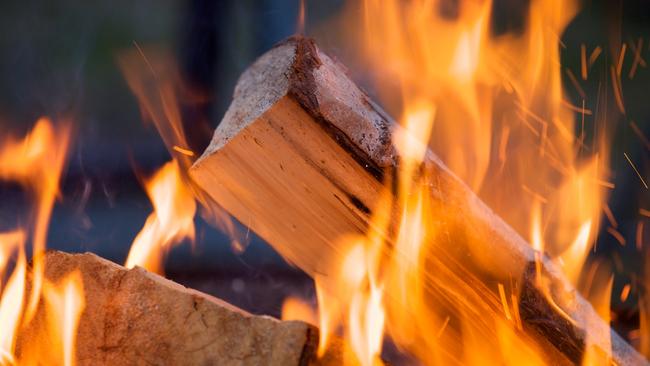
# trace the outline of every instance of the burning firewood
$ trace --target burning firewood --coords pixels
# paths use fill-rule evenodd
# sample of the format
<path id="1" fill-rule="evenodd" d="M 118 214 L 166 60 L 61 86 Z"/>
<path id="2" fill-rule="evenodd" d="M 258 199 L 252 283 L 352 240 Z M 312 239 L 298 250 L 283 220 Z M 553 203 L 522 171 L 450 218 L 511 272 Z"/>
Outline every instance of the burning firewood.
<path id="1" fill-rule="evenodd" d="M 270 317 L 252 315 L 218 299 L 180 285 L 137 267 L 130 270 L 91 254 L 68 254 L 60 252 L 48 252 L 45 259 L 45 279 L 56 283 L 70 272 L 79 271 L 83 282 L 85 306 L 79 323 L 76 346 L 76 360 L 79 365 L 115 365 L 138 364 L 173 365 L 306 365 L 312 363 L 318 336 L 318 329 L 300 321 L 279 321 Z M 30 349 L 30 342 L 44 342 L 39 337 L 48 315 L 40 305 L 36 316 L 19 336 L 17 354 L 21 360 L 30 359 L 29 355 L 21 355 L 21 349 Z"/>
<path id="2" fill-rule="evenodd" d="M 254 230 L 290 261 L 312 276 L 331 276 L 349 250 L 348 243 L 338 239 L 350 234 L 364 235 L 377 208 L 385 182 L 392 181 L 402 158 L 392 144 L 393 135 L 400 129 L 346 76 L 344 69 L 316 47 L 312 40 L 297 37 L 281 43 L 260 58 L 241 76 L 234 93 L 234 98 L 210 145 L 190 171 L 195 182 L 240 221 Z M 467 294 L 488 312 L 499 313 L 500 300 L 496 284 L 515 282 L 520 295 L 517 307 L 522 337 L 532 336 L 550 357 L 560 357 L 578 364 L 585 353 L 587 330 L 590 344 L 606 352 L 611 346 L 611 359 L 618 364 L 643 364 L 645 360 L 601 320 L 587 301 L 577 294 L 556 266 L 545 256 L 536 254 L 532 247 L 489 208 L 429 150 L 422 168 L 431 176 L 429 193 L 438 210 L 445 213 L 439 220 L 439 231 L 452 239 L 426 269 L 430 287 L 436 288 L 436 277 L 446 276 L 450 283 L 469 284 L 477 290 Z M 456 304 L 444 304 L 452 313 Z"/>

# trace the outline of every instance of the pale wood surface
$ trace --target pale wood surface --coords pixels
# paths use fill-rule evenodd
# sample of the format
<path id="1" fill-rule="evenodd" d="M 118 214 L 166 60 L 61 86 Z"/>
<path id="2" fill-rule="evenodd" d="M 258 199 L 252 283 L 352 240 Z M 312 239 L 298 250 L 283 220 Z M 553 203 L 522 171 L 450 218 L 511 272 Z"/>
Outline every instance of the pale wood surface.
<path id="1" fill-rule="evenodd" d="M 70 254 L 59 252 L 49 252 L 46 257 L 46 278 L 55 283 L 74 270 L 79 270 L 82 275 L 86 305 L 79 324 L 76 354 L 79 365 L 307 365 L 312 360 L 318 337 L 316 328 L 300 321 L 282 321 L 266 316 L 255 316 L 213 297 L 185 287 L 137 267 L 130 270 L 89 253 L 83 254 Z M 18 342 L 18 353 L 30 342 L 43 342 L 35 335 L 44 324 L 44 312 L 41 306 L 28 331 L 21 332 Z"/>

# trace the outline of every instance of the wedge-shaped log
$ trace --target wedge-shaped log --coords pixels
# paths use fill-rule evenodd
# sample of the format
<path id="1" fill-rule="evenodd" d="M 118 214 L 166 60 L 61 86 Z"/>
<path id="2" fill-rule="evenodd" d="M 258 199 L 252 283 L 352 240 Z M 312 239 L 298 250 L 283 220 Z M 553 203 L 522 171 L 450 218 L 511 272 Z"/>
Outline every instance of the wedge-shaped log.
<path id="1" fill-rule="evenodd" d="M 312 365 L 318 336 L 317 328 L 298 321 L 281 321 L 265 316 L 254 316 L 221 300 L 185 287 L 138 267 L 129 270 L 92 254 L 70 254 L 59 252 L 49 252 L 46 257 L 46 278 L 55 283 L 74 270 L 79 270 L 82 275 L 86 307 L 81 316 L 77 336 L 76 359 L 78 365 Z M 22 347 L 29 350 L 28 343 L 42 341 L 33 336 L 45 323 L 45 311 L 40 307 L 29 328 L 20 334 L 18 342 L 18 355 Z"/>
<path id="2" fill-rule="evenodd" d="M 278 45 L 258 59 L 239 79 L 231 105 L 215 133 L 211 144 L 191 168 L 190 173 L 195 182 L 242 223 L 250 227 L 290 261 L 311 275 L 328 275 L 337 268 L 348 249 L 341 238 L 348 234 L 363 234 L 367 230 L 370 216 L 378 202 L 385 175 L 393 175 L 400 159 L 392 144 L 392 135 L 398 127 L 349 79 L 341 66 L 317 48 L 313 40 L 295 36 Z M 445 265 L 449 281 L 468 284 L 479 283 L 491 293 L 487 295 L 479 290 L 467 296 L 486 302 L 481 306 L 488 311 L 498 312 L 499 302 L 495 284 L 517 282 L 522 295 L 524 329 L 574 362 L 579 362 L 585 347 L 584 325 L 589 323 L 590 340 L 603 349 L 608 349 L 610 327 L 599 319 L 588 302 L 575 292 L 555 266 L 546 258 L 542 258 L 543 273 L 553 281 L 553 293 L 567 298 L 566 294 L 576 295 L 565 310 L 576 322 L 565 322 L 545 300 L 526 274 L 536 255 L 527 242 L 494 213 L 430 151 L 424 164 L 434 179 L 430 191 L 440 215 L 440 229 L 450 237 L 445 253 L 452 261 L 441 258 L 433 261 L 437 266 L 429 266 L 428 284 L 435 290 L 435 277 Z M 620 364 L 638 364 L 646 361 L 613 331 L 611 342 L 614 361 Z M 572 330 L 557 338 L 558 330 L 568 328 Z M 453 311 L 453 299 L 448 299 L 448 308 Z M 460 263 L 462 268 L 453 266 L 449 263 Z"/>

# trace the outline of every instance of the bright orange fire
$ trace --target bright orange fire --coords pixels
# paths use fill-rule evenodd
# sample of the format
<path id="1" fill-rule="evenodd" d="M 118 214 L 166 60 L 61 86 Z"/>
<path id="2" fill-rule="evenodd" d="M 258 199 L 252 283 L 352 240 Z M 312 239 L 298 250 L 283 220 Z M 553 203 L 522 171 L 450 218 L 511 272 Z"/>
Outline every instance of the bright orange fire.
<path id="1" fill-rule="evenodd" d="M 314 325 L 318 324 L 317 315 L 314 310 L 312 305 L 308 303 L 304 300 L 298 297 L 290 296 L 283 301 L 281 312 L 281 320 L 301 320 Z"/>
<path id="2" fill-rule="evenodd" d="M 79 318 L 84 305 L 82 280 L 78 273 L 71 274 L 59 283 L 51 283 L 44 278 L 44 255 L 47 229 L 54 202 L 58 194 L 59 181 L 64 167 L 70 133 L 69 124 L 61 125 L 56 129 L 48 118 L 40 118 L 32 130 L 24 139 L 17 139 L 10 136 L 0 143 L 0 179 L 17 182 L 32 193 L 35 201 L 31 215 L 30 230 L 27 226 L 0 234 L 0 274 L 4 276 L 10 273 L 7 282 L 0 286 L 0 365 L 26 364 L 52 364 L 75 365 L 75 340 Z M 48 325 L 32 324 L 41 300 L 45 300 Z M 16 354 L 16 342 L 20 332 L 28 328 L 32 329 L 30 339 L 23 342 L 19 358 Z M 29 236 L 32 242 L 32 265 L 28 272 L 25 250 L 26 241 Z"/>
<path id="3" fill-rule="evenodd" d="M 35 205 L 33 220 L 34 229 L 32 242 L 33 252 L 34 284 L 28 303 L 26 315 L 27 321 L 34 315 L 39 297 L 43 280 L 43 255 L 46 244 L 46 234 L 53 205 L 58 193 L 58 185 L 64 165 L 68 147 L 70 132 L 69 125 L 64 125 L 55 131 L 50 121 L 46 118 L 40 118 L 33 129 L 22 141 L 10 138 L 3 142 L 0 148 L 0 179 L 16 181 L 34 192 Z"/>
<path id="4" fill-rule="evenodd" d="M 511 282 L 482 281 L 466 270 L 464 260 L 503 281 L 481 262 L 483 246 L 470 242 L 465 258 L 451 255 L 456 233 L 439 230 L 448 215 L 431 196 L 432 177 L 426 166 L 428 148 L 432 150 L 472 189 L 531 244 L 540 259 L 542 251 L 548 253 L 575 287 L 586 295 L 601 318 L 608 323 L 613 280 L 609 269 L 595 265 L 587 277 L 583 270 L 598 231 L 608 187 L 606 131 L 599 131 L 590 143 L 584 131 L 585 116 L 591 115 L 583 99 L 580 108 L 569 102 L 563 90 L 560 41 L 563 30 L 578 10 L 575 1 L 531 0 L 526 27 L 519 32 L 496 35 L 491 31 L 492 2 L 488 0 L 451 2 L 459 5 L 452 15 L 440 13 L 440 0 L 357 0 L 349 4 L 356 17 L 360 9 L 364 21 L 358 35 L 360 58 L 371 67 L 379 94 L 387 108 L 400 119 L 393 142 L 401 157 L 399 169 L 373 212 L 366 236 L 340 238 L 349 250 L 330 276 L 315 277 L 318 306 L 317 317 L 304 302 L 288 298 L 283 308 L 283 318 L 318 322 L 321 333 L 318 354 L 324 355 L 337 336 L 343 335 L 347 364 L 380 365 L 384 339 L 389 338 L 401 350 L 413 355 L 423 364 L 547 364 L 552 362 L 522 330 L 516 281 L 522 273 L 509 273 Z M 0 179 L 17 182 L 32 193 L 35 203 L 29 226 L 0 233 L 0 275 L 8 280 L 0 285 L 0 364 L 75 364 L 76 334 L 85 305 L 81 273 L 73 272 L 54 284 L 44 278 L 46 233 L 64 167 L 70 136 L 69 124 L 55 129 L 51 121 L 43 117 L 25 138 L 0 140 Z M 138 266 L 161 273 L 164 255 L 172 246 L 195 235 L 196 199 L 205 207 L 216 207 L 186 179 L 186 171 L 195 157 L 182 128 L 177 75 L 166 65 L 153 64 L 136 44 L 136 57 L 122 59 L 123 71 L 147 118 L 154 121 L 174 159 L 143 183 L 154 209 L 134 241 L 125 266 Z M 592 346 L 587 320 L 587 344 L 583 365 L 609 364 L 609 350 Z M 44 308 L 46 321 L 16 355 L 19 332 L 34 324 L 40 303 Z M 232 223 L 222 211 L 208 214 L 234 239 L 235 247 L 242 247 Z M 641 333 L 647 336 L 650 329 L 647 310 L 650 299 L 641 300 Z M 581 76 L 586 81 L 589 67 L 601 51 L 598 47 L 588 59 L 583 47 Z M 27 266 L 26 242 L 32 241 L 32 267 Z M 643 338 L 640 350 L 650 354 L 650 340 Z M 553 299 L 547 290 L 548 299 L 561 308 L 568 299 Z M 619 109 L 625 110 L 619 91 L 616 96 Z M 613 77 L 620 73 L 620 67 L 611 69 Z M 582 121 L 582 131 L 577 133 L 576 122 Z M 564 72 L 576 83 L 571 69 Z"/>
<path id="5" fill-rule="evenodd" d="M 85 301 L 83 293 L 83 285 L 81 274 L 77 271 L 69 274 L 56 285 L 45 283 L 48 285 L 44 287 L 44 296 L 46 301 L 48 314 L 58 314 L 58 316 L 48 316 L 50 333 L 60 337 L 51 337 L 56 348 L 62 350 L 58 353 L 63 355 L 63 366 L 73 366 L 75 363 L 75 347 L 78 323 L 82 312 L 85 306 Z"/>
<path id="6" fill-rule="evenodd" d="M 429 147 L 470 187 L 529 242 L 536 251 L 548 253 L 566 273 L 568 279 L 583 292 L 590 290 L 579 286 L 583 266 L 596 238 L 607 187 L 606 133 L 600 130 L 591 144 L 583 133 L 576 133 L 576 123 L 592 112 L 572 105 L 563 92 L 559 37 L 578 9 L 573 1 L 531 0 L 525 29 L 495 36 L 490 26 L 492 1 L 446 2 L 459 5 L 453 15 L 442 14 L 440 0 L 363 0 L 349 2 L 352 19 L 361 11 L 364 21 L 362 28 L 354 21 L 350 34 L 359 29 L 357 49 L 364 50 L 360 58 L 371 67 L 379 94 L 392 114 L 400 116 L 401 127 L 394 131 L 394 143 L 401 157 L 398 175 L 398 191 L 377 206 L 367 238 L 346 238 L 352 250 L 338 271 L 340 278 L 316 278 L 323 348 L 332 334 L 342 334 L 361 365 L 378 363 L 384 331 L 398 347 L 413 354 L 424 364 L 448 363 L 491 364 L 549 363 L 547 355 L 540 353 L 534 341 L 523 336 L 518 311 L 517 286 L 501 282 L 492 289 L 472 288 L 455 269 L 459 258 L 449 257 L 454 233 L 438 232 L 437 228 L 447 215 L 432 199 L 428 172 L 421 168 Z M 600 276 L 589 288 L 606 288 L 595 297 L 588 297 L 607 322 L 611 287 L 610 277 Z M 481 263 L 483 245 L 468 243 L 473 265 Z M 484 297 L 498 289 L 499 304 L 485 305 Z M 587 351 L 584 363 L 593 365 L 595 357 Z M 397 215 L 399 225 L 390 225 L 389 215 Z M 522 273 L 510 273 L 511 280 L 521 278 Z M 489 264 L 480 268 L 490 273 Z"/>
<path id="7" fill-rule="evenodd" d="M 245 247 L 245 242 L 229 215 L 214 202 L 187 177 L 187 172 L 189 168 L 200 153 L 192 151 L 189 144 L 190 140 L 185 132 L 181 110 L 181 102 L 195 104 L 204 101 L 206 97 L 193 91 L 183 81 L 172 57 L 161 50 L 154 50 L 143 48 L 134 43 L 134 49 L 121 55 L 119 59 L 121 68 L 128 85 L 140 104 L 143 120 L 154 124 L 167 148 L 179 166 L 184 183 L 193 194 L 195 199 L 200 205 L 202 217 L 208 222 L 227 234 L 232 240 L 231 244 L 234 251 L 241 252 Z M 211 137 L 212 129 L 206 120 L 192 120 L 192 129 Z"/>
<path id="8" fill-rule="evenodd" d="M 155 273 L 161 273 L 163 268 L 163 256 L 174 245 L 187 238 L 193 241 L 195 236 L 194 219 L 196 211 L 196 204 L 191 190 L 184 184 L 178 163 L 174 160 L 167 163 L 149 179 L 144 182 L 145 188 L 154 208 L 154 212 L 149 216 L 143 228 L 134 240 L 125 264 L 128 269 L 137 265 Z"/>
<path id="9" fill-rule="evenodd" d="M 25 294 L 26 263 L 23 246 L 24 244 L 24 234 L 18 230 L 17 232 L 0 234 L 0 246 L 3 250 L 0 264 L 3 275 L 7 265 L 7 261 L 12 254 L 12 252 L 19 251 L 19 256 L 15 267 L 9 279 L 2 290 L 2 297 L 0 300 L 0 327 L 3 331 L 0 335 L 0 365 L 15 363 L 14 354 L 16 337 L 16 333 L 19 326 L 22 313 Z"/>

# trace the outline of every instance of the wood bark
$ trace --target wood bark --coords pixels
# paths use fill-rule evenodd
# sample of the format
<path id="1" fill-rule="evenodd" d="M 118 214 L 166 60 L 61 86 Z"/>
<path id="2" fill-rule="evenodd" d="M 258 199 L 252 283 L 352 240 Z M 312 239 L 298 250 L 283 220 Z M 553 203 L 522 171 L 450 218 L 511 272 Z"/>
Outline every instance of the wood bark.
<path id="1" fill-rule="evenodd" d="M 47 252 L 45 278 L 55 283 L 76 269 L 82 273 L 85 305 L 79 324 L 76 346 L 77 365 L 314 365 L 318 338 L 318 329 L 300 321 L 280 321 L 270 317 L 252 315 L 221 300 L 185 287 L 138 267 L 130 270 L 92 254 L 70 254 L 59 252 Z M 17 344 L 19 360 L 22 349 L 31 349 L 28 342 L 43 342 L 36 334 L 46 325 L 46 313 L 41 305 L 26 331 L 21 331 Z"/>
<path id="2" fill-rule="evenodd" d="M 399 127 L 348 78 L 343 67 L 320 50 L 311 39 L 293 37 L 281 43 L 259 58 L 239 79 L 231 105 L 216 131 L 210 145 L 189 171 L 192 179 L 218 203 L 268 242 L 286 258 L 312 276 L 327 276 L 337 269 L 348 248 L 341 238 L 349 234 L 364 234 L 386 181 L 394 175 L 400 159 L 392 144 L 392 136 Z M 433 297 L 445 284 L 435 282 L 447 275 L 445 281 L 471 285 L 477 290 L 465 294 L 487 311 L 500 312 L 500 302 L 496 293 L 497 283 L 516 283 L 521 292 L 520 304 L 526 332 L 573 362 L 579 362 L 584 351 L 586 323 L 597 333 L 589 338 L 598 346 L 608 348 L 610 327 L 599 319 L 588 302 L 576 293 L 553 263 L 546 256 L 540 260 L 546 277 L 552 280 L 555 295 L 573 294 L 575 299 L 563 310 L 577 321 L 568 325 L 558 320 L 556 310 L 547 304 L 526 273 L 535 259 L 535 253 L 527 242 L 488 207 L 429 150 L 423 166 L 432 178 L 430 194 L 441 217 L 437 218 L 444 249 L 428 262 L 427 286 Z M 637 364 L 647 362 L 614 332 L 610 333 L 614 361 L 620 364 Z M 553 329 L 568 329 L 573 330 L 560 338 Z M 455 306 L 452 299 L 446 299 L 446 307 L 453 312 Z"/>

